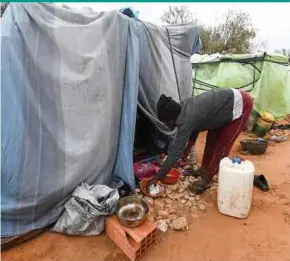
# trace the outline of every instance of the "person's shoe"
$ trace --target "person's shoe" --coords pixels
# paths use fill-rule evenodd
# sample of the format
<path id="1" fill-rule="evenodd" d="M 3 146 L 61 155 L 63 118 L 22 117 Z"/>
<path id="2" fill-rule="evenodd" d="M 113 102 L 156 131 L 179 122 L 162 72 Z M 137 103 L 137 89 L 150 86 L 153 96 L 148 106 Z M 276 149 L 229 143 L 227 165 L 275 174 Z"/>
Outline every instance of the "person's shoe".
<path id="1" fill-rule="evenodd" d="M 202 193 L 211 187 L 210 182 L 209 183 L 208 179 L 201 178 L 201 179 L 196 181 L 189 185 L 189 191 L 192 193 L 196 194 L 200 194 Z"/>
<path id="2" fill-rule="evenodd" d="M 265 192 L 269 191 L 269 186 L 267 181 L 264 175 L 254 175 L 254 186 L 255 186 L 261 190 Z"/>

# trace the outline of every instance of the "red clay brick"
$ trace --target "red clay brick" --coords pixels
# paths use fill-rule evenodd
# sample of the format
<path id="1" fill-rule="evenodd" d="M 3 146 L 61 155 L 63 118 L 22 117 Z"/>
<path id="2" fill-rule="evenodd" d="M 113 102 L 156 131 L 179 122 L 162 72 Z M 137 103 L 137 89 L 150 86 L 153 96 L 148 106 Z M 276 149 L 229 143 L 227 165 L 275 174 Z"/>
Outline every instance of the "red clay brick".
<path id="1" fill-rule="evenodd" d="M 106 233 L 115 244 L 130 258 L 130 260 L 134 261 L 141 257 L 148 249 L 150 247 L 156 243 L 156 238 L 157 234 L 156 225 L 148 220 L 145 221 L 144 224 L 139 227 L 135 228 L 129 228 L 125 227 L 120 224 L 118 219 L 116 216 L 112 216 L 105 219 L 105 229 Z"/>

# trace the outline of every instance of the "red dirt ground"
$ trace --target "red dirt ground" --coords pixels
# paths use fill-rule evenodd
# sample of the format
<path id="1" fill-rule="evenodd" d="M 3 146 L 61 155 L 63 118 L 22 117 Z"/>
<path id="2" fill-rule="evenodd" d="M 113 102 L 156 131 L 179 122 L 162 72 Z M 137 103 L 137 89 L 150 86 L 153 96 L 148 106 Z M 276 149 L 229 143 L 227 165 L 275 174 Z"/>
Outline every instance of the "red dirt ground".
<path id="1" fill-rule="evenodd" d="M 272 191 L 265 193 L 254 188 L 252 209 L 248 218 L 244 220 L 237 219 L 225 216 L 219 213 L 216 206 L 216 195 L 209 192 L 202 197 L 208 204 L 208 212 L 195 219 L 188 232 L 176 232 L 170 231 L 160 237 L 160 242 L 148 252 L 140 261 L 159 261 L 163 260 L 174 261 L 178 260 L 183 261 L 224 261 L 231 260 L 240 261 L 244 260 L 251 261 L 290 261 L 290 141 L 270 146 L 264 156 L 245 156 L 254 162 L 258 173 L 262 173 L 267 177 Z M 50 232 L 46 232 L 34 239 L 4 251 L 1 256 L 3 261 L 78 261 L 82 260 L 91 261 L 124 261 L 128 260 L 116 246 L 104 235 L 93 237 L 77 237 L 62 235 Z M 199 153 L 203 151 L 204 141 L 204 134 L 199 139 L 197 148 Z M 239 145 L 237 141 L 231 154 L 238 155 Z"/>

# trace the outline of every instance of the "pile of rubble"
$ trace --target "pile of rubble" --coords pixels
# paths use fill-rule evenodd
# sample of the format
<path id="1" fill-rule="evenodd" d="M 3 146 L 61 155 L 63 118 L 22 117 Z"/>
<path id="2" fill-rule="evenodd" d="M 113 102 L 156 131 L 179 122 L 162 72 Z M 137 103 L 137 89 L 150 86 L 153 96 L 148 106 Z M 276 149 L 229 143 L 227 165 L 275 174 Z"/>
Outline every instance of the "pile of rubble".
<path id="1" fill-rule="evenodd" d="M 206 203 L 201 200 L 201 197 L 190 192 L 188 188 L 189 184 L 197 180 L 191 176 L 187 177 L 183 175 L 176 184 L 172 185 L 165 185 L 165 192 L 162 197 L 159 197 L 154 199 L 148 196 L 144 196 L 140 190 L 136 188 L 136 195 L 142 197 L 148 203 L 149 207 L 149 218 L 152 222 L 156 222 L 158 229 L 163 232 L 167 231 L 169 227 L 174 230 L 187 231 L 189 226 L 188 225 L 188 221 L 186 215 L 188 213 L 195 213 L 198 211 L 203 212 L 207 212 L 207 207 Z"/>

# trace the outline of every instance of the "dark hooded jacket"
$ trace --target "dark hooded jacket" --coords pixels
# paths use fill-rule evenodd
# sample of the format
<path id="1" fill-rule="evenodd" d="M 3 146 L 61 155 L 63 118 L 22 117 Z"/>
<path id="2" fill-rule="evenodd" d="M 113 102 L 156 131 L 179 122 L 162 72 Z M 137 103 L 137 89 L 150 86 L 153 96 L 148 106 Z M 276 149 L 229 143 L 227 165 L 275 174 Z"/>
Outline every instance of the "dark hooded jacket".
<path id="1" fill-rule="evenodd" d="M 195 141 L 197 139 L 198 133 L 205 131 L 217 129 L 231 122 L 233 118 L 234 94 L 233 89 L 220 89 L 216 91 L 207 92 L 197 96 L 188 98 L 181 103 L 181 111 L 176 121 L 177 129 L 178 127 L 176 139 L 171 141 L 168 150 L 167 157 L 158 174 L 159 178 L 165 177 L 166 175 L 179 159 L 188 142 L 190 137 Z"/>

